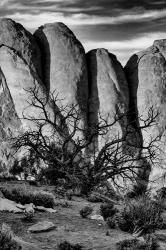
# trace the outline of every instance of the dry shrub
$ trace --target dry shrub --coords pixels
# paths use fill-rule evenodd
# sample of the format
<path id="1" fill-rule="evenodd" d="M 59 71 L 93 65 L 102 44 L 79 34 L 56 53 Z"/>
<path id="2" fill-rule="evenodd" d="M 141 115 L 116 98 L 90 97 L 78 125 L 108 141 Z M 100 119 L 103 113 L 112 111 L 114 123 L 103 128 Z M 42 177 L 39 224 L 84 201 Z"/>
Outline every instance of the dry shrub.
<path id="1" fill-rule="evenodd" d="M 54 200 L 54 196 L 50 193 L 49 193 L 42 191 L 37 191 L 33 192 L 29 190 L 26 189 L 28 188 L 18 187 L 0 187 L 1 192 L 2 192 L 5 197 L 6 198 L 14 201 L 18 203 L 24 204 L 28 204 L 32 203 L 36 206 L 44 206 L 49 208 L 53 208 L 55 204 Z"/>
<path id="2" fill-rule="evenodd" d="M 82 218 L 86 218 L 92 213 L 93 209 L 93 208 L 89 206 L 86 206 L 80 210 L 80 214 Z"/>
<path id="3" fill-rule="evenodd" d="M 134 233 L 141 235 L 147 234 L 155 231 L 156 229 L 161 227 L 162 223 L 162 215 L 163 209 L 162 204 L 158 201 L 154 201 L 150 200 L 148 196 L 142 196 L 136 199 L 126 200 L 124 204 L 118 213 L 115 214 L 114 218 L 113 218 L 116 225 L 116 227 L 118 227 L 123 231 Z"/>
<path id="4" fill-rule="evenodd" d="M 13 238 L 13 232 L 12 232 L 10 227 L 7 225 L 3 223 L 0 230 L 0 250 L 21 250 L 22 248 Z"/>

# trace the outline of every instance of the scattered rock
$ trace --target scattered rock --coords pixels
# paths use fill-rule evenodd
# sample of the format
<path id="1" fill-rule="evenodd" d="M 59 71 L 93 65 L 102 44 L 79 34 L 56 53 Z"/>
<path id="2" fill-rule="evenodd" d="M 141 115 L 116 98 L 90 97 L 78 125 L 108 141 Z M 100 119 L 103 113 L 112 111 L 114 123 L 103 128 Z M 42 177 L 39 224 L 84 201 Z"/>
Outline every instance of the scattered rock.
<path id="1" fill-rule="evenodd" d="M 16 203 L 13 201 L 6 199 L 0 198 L 0 211 L 5 211 L 17 213 L 21 213 L 23 212 L 22 209 L 21 209 L 17 207 L 17 203 Z"/>
<path id="2" fill-rule="evenodd" d="M 42 206 L 35 206 L 35 210 L 41 212 L 45 212 L 45 210 L 46 208 Z"/>
<path id="3" fill-rule="evenodd" d="M 31 204 L 24 204 L 26 205 L 19 204 L 15 205 L 18 206 L 16 207 L 20 209 L 29 211 L 34 210 L 35 206 L 33 203 L 29 203 Z"/>
<path id="4" fill-rule="evenodd" d="M 51 208 L 47 208 L 42 206 L 37 206 L 33 208 L 35 209 L 35 210 L 40 212 L 44 212 L 55 213 L 58 211 L 56 210 Z"/>
<path id="5" fill-rule="evenodd" d="M 22 210 L 25 210 L 25 205 L 20 204 L 16 204 L 16 207 Z"/>
<path id="6" fill-rule="evenodd" d="M 51 213 L 56 213 L 57 211 L 57 210 L 50 208 L 46 208 L 45 211 Z"/>
<path id="7" fill-rule="evenodd" d="M 40 222 L 32 226 L 28 229 L 28 232 L 35 233 L 47 232 L 52 230 L 56 228 L 56 226 L 51 222 L 47 221 L 44 221 Z"/>
<path id="8" fill-rule="evenodd" d="M 16 202 L 9 200 L 5 198 L 1 198 L 0 196 L 0 211 L 5 211 L 17 213 L 22 213 L 24 212 L 29 213 L 33 213 L 34 215 L 35 210 L 41 212 L 55 213 L 58 211 L 56 210 L 51 208 L 47 208 L 42 206 L 36 206 L 32 203 L 23 205 L 21 204 L 17 204 Z"/>
<path id="9" fill-rule="evenodd" d="M 103 217 L 101 215 L 98 214 L 90 216 L 90 219 L 95 220 L 97 220 L 104 221 Z"/>
<path id="10" fill-rule="evenodd" d="M 32 203 L 28 204 L 25 204 L 25 211 L 28 212 L 34 212 L 35 205 Z"/>
<path id="11" fill-rule="evenodd" d="M 32 203 L 27 205 L 26 206 L 24 212 L 24 220 L 28 221 L 32 221 L 34 216 L 35 211 L 34 208 L 34 204 Z"/>

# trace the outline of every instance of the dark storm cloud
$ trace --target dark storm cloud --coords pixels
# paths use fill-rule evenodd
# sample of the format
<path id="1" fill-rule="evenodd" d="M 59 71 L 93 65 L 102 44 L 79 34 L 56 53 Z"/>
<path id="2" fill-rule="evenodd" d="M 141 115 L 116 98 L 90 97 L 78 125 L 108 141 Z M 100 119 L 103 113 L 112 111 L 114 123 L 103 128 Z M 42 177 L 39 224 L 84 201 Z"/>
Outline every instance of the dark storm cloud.
<path id="1" fill-rule="evenodd" d="M 73 26 L 71 24 L 71 29 L 74 30 L 74 31 L 81 41 L 91 40 L 94 41 L 119 41 L 128 40 L 132 39 L 136 37 L 140 37 L 142 34 L 149 33 L 162 32 L 166 32 L 166 19 L 158 19 L 158 21 L 141 22 L 141 24 L 136 22 L 134 23 L 128 22 L 130 23 L 119 24 L 111 25 L 113 24 L 107 25 L 108 24 L 89 25 L 79 25 Z"/>
<path id="2" fill-rule="evenodd" d="M 39 26 L 44 23 L 61 21 L 69 26 L 83 43 L 87 50 L 92 48 L 95 46 L 107 47 L 112 52 L 119 53 L 119 57 L 124 61 L 126 60 L 128 54 L 132 53 L 145 47 L 151 45 L 154 39 L 162 38 L 166 38 L 166 0 L 0 0 L 0 17 L 9 17 L 21 23 L 32 32 Z"/>
<path id="3" fill-rule="evenodd" d="M 6 0 L 6 2 L 13 5 L 13 8 L 15 5 L 15 10 L 16 12 L 18 7 L 21 10 L 27 10 L 23 7 L 28 8 L 29 12 L 33 9 L 37 9 L 41 11 L 46 11 L 48 7 L 51 11 L 61 10 L 64 13 L 72 14 L 73 13 L 83 13 L 93 15 L 105 16 L 106 15 L 112 15 L 123 14 L 123 12 L 130 11 L 135 11 L 152 10 L 157 9 L 159 10 L 165 7 L 166 7 L 166 0 L 130 0 L 74 0 L 35 0 Z M 5 4 L 5 0 L 2 0 L 2 4 L 4 2 Z M 9 8 L 9 13 L 11 10 L 11 8 Z M 6 11 L 6 9 L 3 10 Z"/>
<path id="4" fill-rule="evenodd" d="M 71 8 L 75 9 L 79 8 L 84 10 L 84 13 L 86 12 L 90 14 L 101 15 L 106 15 L 111 14 L 115 15 L 124 11 L 132 10 L 136 9 L 139 10 L 137 11 L 158 9 L 159 10 L 165 7 L 166 7 L 166 0 L 161 1 L 153 0 L 96 0 L 87 0 L 89 1 L 81 0 L 77 0 L 70 3 L 66 1 L 62 2 L 61 4 L 59 3 L 62 8 L 67 7 L 65 8 L 73 7 Z M 93 7 L 93 9 L 89 10 L 88 9 L 89 5 Z M 87 7 L 87 11 L 85 9 L 86 9 Z"/>
<path id="5" fill-rule="evenodd" d="M 128 18 L 133 15 L 133 19 L 128 20 L 132 23 L 140 22 L 140 18 L 134 18 L 136 13 L 136 15 L 150 13 L 150 11 L 158 11 L 158 16 L 143 17 L 142 19 L 146 18 L 146 21 L 153 19 L 157 19 L 160 18 L 160 10 L 166 9 L 166 0 L 105 0 L 1 0 L 0 5 L 0 15 L 3 16 L 10 15 L 14 13 L 31 14 L 39 14 L 48 12 L 49 13 L 61 13 L 62 15 L 72 17 L 73 14 L 79 14 L 81 19 L 89 18 L 92 16 L 98 18 L 103 19 L 102 23 L 104 23 L 104 18 L 107 18 L 105 24 L 109 23 L 107 19 L 112 17 L 116 17 L 120 19 L 121 16 L 128 15 Z M 126 18 L 124 21 L 122 17 L 121 23 L 126 22 Z M 164 13 L 164 17 L 166 18 L 166 13 Z M 161 13 L 161 14 L 163 18 L 163 13 Z"/>

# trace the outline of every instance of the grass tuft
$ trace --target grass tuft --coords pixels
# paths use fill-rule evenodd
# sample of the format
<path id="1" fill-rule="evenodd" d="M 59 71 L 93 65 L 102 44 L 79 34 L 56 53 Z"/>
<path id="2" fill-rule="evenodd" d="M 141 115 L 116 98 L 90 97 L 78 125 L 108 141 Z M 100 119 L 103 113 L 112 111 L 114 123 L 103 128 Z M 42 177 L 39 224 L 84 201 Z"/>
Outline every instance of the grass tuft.
<path id="1" fill-rule="evenodd" d="M 9 226 L 3 223 L 0 230 L 0 250 L 21 250 L 22 248 L 13 238 L 13 234 Z"/>
<path id="2" fill-rule="evenodd" d="M 162 215 L 163 209 L 162 204 L 158 201 L 153 201 L 148 198 L 150 197 L 145 196 L 141 196 L 141 197 L 134 199 L 126 200 L 123 205 L 119 212 L 116 213 L 113 219 L 117 227 L 124 231 L 136 234 L 137 235 L 142 235 L 154 232 L 157 228 L 161 228 L 162 224 Z"/>

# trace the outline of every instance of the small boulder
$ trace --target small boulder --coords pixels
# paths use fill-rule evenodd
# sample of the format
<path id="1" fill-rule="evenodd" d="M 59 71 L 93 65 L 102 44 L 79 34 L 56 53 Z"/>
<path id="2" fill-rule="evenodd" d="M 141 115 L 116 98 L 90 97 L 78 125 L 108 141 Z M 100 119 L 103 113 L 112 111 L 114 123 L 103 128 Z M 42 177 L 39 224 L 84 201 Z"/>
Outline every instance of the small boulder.
<path id="1" fill-rule="evenodd" d="M 5 211 L 17 213 L 22 213 L 22 209 L 21 209 L 17 207 L 17 203 L 16 203 L 13 201 L 6 199 L 0 198 L 0 211 Z"/>
<path id="2" fill-rule="evenodd" d="M 97 220 L 104 221 L 103 217 L 100 215 L 99 214 L 95 214 L 95 215 L 90 216 L 90 219 L 95 220 Z"/>
<path id="3" fill-rule="evenodd" d="M 47 208 L 42 206 L 36 206 L 34 209 L 37 211 L 41 212 L 45 212 L 54 213 L 58 211 L 56 210 L 51 208 Z"/>
<path id="4" fill-rule="evenodd" d="M 36 206 L 35 209 L 36 211 L 41 212 L 45 212 L 45 210 L 46 208 L 42 206 Z"/>
<path id="5" fill-rule="evenodd" d="M 25 206 L 19 203 L 19 204 L 16 205 L 16 207 L 22 210 L 25 210 Z"/>
<path id="6" fill-rule="evenodd" d="M 34 204 L 32 203 L 25 205 L 24 216 L 24 220 L 28 221 L 32 221 L 34 216 L 35 211 L 34 208 Z"/>
<path id="7" fill-rule="evenodd" d="M 56 213 L 57 211 L 57 210 L 50 208 L 46 208 L 45 211 L 51 213 Z"/>
<path id="8" fill-rule="evenodd" d="M 34 209 L 35 207 L 33 203 L 29 203 L 31 204 L 26 204 L 25 207 L 25 211 L 28 213 L 34 213 Z"/>
<path id="9" fill-rule="evenodd" d="M 56 228 L 56 227 L 52 222 L 46 221 L 42 221 L 32 226 L 28 229 L 28 232 L 35 233 L 47 232 L 52 230 Z"/>

